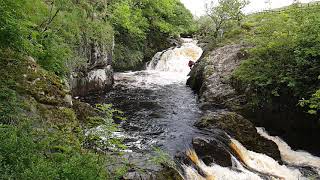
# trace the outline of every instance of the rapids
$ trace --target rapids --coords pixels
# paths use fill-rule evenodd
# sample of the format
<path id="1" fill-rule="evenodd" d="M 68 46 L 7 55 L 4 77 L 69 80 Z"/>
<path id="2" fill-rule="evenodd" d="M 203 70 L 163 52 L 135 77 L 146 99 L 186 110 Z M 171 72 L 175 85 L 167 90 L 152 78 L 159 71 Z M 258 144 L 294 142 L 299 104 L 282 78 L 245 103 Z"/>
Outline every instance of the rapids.
<path id="1" fill-rule="evenodd" d="M 194 123 L 201 117 L 201 111 L 198 106 L 196 94 L 189 88 L 186 85 L 187 76 L 190 70 L 188 64 L 189 60 L 196 61 L 199 59 L 203 52 L 201 48 L 197 46 L 197 42 L 191 39 L 182 39 L 183 43 L 180 47 L 171 48 L 167 50 L 157 53 L 152 60 L 147 65 L 146 70 L 133 72 L 115 73 L 115 85 L 112 91 L 94 102 L 105 103 L 111 103 L 117 108 L 125 112 L 127 120 L 121 123 L 123 131 L 117 133 L 114 135 L 123 137 L 129 152 L 147 153 L 153 151 L 153 147 L 159 147 L 173 157 L 179 152 L 183 152 L 190 147 L 191 142 L 194 137 L 203 135 L 207 133 L 200 130 L 194 127 Z M 218 164 L 213 163 L 209 166 L 205 165 L 200 159 L 194 157 L 197 168 L 192 166 L 182 165 L 183 169 L 184 178 L 188 180 L 216 179 L 219 180 L 235 180 L 285 179 L 287 180 L 310 179 L 320 179 L 320 158 L 315 157 L 308 153 L 299 151 L 293 151 L 284 141 L 277 137 L 271 137 L 263 128 L 258 128 L 258 132 L 264 137 L 275 142 L 278 146 L 283 160 L 285 164 L 280 164 L 270 157 L 247 150 L 244 146 L 235 139 L 230 138 L 230 144 L 225 144 L 227 150 L 231 155 L 232 167 L 223 167 Z M 199 173 L 199 169 L 208 176 L 205 177 Z"/>

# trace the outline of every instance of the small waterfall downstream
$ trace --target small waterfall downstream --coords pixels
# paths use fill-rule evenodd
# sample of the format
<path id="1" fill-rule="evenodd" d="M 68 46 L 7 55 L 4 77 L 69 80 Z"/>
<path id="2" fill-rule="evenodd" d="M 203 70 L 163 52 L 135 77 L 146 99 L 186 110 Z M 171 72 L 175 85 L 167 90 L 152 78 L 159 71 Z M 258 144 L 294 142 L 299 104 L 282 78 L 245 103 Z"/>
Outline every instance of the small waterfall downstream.
<path id="1" fill-rule="evenodd" d="M 223 167 L 214 163 L 210 166 L 205 165 L 200 159 L 199 162 L 194 162 L 198 168 L 194 168 L 189 166 L 184 166 L 185 174 L 185 179 L 192 180 L 206 180 L 210 179 L 223 180 L 231 180 L 235 179 L 240 180 L 262 180 L 267 179 L 290 180 L 296 180 L 319 179 L 319 162 L 320 158 L 312 156 L 310 153 L 293 151 L 288 145 L 279 138 L 270 136 L 262 129 L 258 128 L 260 134 L 275 141 L 279 147 L 280 152 L 283 156 L 283 160 L 288 164 L 284 165 L 281 165 L 269 156 L 247 150 L 241 143 L 236 140 L 231 138 L 231 144 L 230 142 L 231 151 L 236 155 L 231 157 L 232 159 L 232 167 Z M 196 169 L 200 169 L 206 175 L 201 175 Z M 289 161 L 288 156 L 291 157 Z M 192 159 L 198 159 L 193 157 Z"/>
<path id="2" fill-rule="evenodd" d="M 182 39 L 182 45 L 179 47 L 171 48 L 162 52 L 158 52 L 148 64 L 146 70 L 133 72 L 115 73 L 115 85 L 114 90 L 108 93 L 99 103 L 111 103 L 117 108 L 125 112 L 128 119 L 122 125 L 123 131 L 116 135 L 123 137 L 129 152 L 136 152 L 144 154 L 152 151 L 154 147 L 158 147 L 168 153 L 173 157 L 179 152 L 184 152 L 191 147 L 192 139 L 197 136 L 202 136 L 207 133 L 200 130 L 194 127 L 194 123 L 201 117 L 201 111 L 198 106 L 197 97 L 192 90 L 185 85 L 190 69 L 187 64 L 191 60 L 195 62 L 199 59 L 203 52 L 201 48 L 197 46 L 197 42 L 191 39 Z M 241 143 L 227 135 L 228 141 L 218 141 L 226 147 L 225 151 L 231 155 L 232 167 L 223 167 L 212 162 L 209 166 L 202 162 L 192 150 L 188 154 L 194 165 L 192 166 L 182 164 L 184 177 L 187 180 L 251 180 L 274 179 L 296 180 L 305 179 L 320 179 L 320 159 L 306 152 L 294 151 L 283 141 L 279 138 L 270 136 L 264 129 L 258 127 L 258 133 L 267 139 L 274 141 L 278 146 L 283 160 L 286 164 L 280 164 L 275 160 L 268 156 L 247 150 Z"/>

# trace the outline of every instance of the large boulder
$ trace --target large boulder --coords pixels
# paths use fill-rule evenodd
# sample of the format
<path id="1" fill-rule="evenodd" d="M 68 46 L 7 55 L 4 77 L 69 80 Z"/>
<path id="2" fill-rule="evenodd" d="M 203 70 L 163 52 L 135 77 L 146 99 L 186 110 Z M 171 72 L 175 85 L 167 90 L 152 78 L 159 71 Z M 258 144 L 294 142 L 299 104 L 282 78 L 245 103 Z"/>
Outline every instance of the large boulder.
<path id="1" fill-rule="evenodd" d="M 276 144 L 272 141 L 266 139 L 259 135 L 253 123 L 236 113 L 225 110 L 218 110 L 216 111 L 211 111 L 206 113 L 200 120 L 196 122 L 196 126 L 200 128 L 219 129 L 223 130 L 227 133 L 233 138 L 237 140 L 241 143 L 248 149 L 256 152 L 265 154 L 275 159 L 276 160 L 281 161 L 280 153 Z"/>
<path id="2" fill-rule="evenodd" d="M 82 50 L 82 56 L 87 57 L 87 62 L 84 67 L 82 67 L 76 71 L 72 73 L 70 79 L 70 83 L 72 91 L 73 96 L 83 96 L 87 95 L 91 93 L 101 93 L 110 89 L 114 83 L 112 63 L 113 47 L 109 47 L 106 45 L 102 45 L 96 42 L 92 42 L 84 46 Z"/>
<path id="3" fill-rule="evenodd" d="M 239 114 L 242 110 L 242 106 L 246 101 L 245 96 L 239 94 L 233 87 L 230 78 L 234 70 L 238 67 L 242 60 L 248 56 L 245 49 L 249 46 L 241 45 L 229 45 L 210 51 L 205 52 L 203 57 L 196 63 L 191 72 L 187 84 L 199 94 L 200 104 L 201 109 L 204 111 L 203 116 L 196 124 L 197 127 L 207 129 L 220 129 L 224 131 L 233 138 L 237 140 L 245 146 L 249 150 L 265 154 L 281 162 L 280 154 L 277 145 L 273 142 L 263 138 L 258 133 L 253 123 Z M 216 144 L 203 140 L 197 142 L 197 144 L 201 144 L 201 148 L 205 155 L 201 155 L 210 160 L 210 158 L 223 165 L 228 166 L 230 162 L 220 160 L 212 154 L 208 155 L 208 151 L 205 149 L 214 149 L 215 153 L 220 153 L 223 158 L 227 157 L 219 149 L 215 148 Z"/>
<path id="4" fill-rule="evenodd" d="M 70 82 L 72 89 L 72 94 L 75 96 L 84 96 L 91 93 L 100 93 L 105 91 L 111 88 L 114 82 L 113 75 L 113 70 L 111 65 L 109 65 L 105 68 L 101 69 L 96 69 L 92 70 L 89 72 L 84 76 L 80 76 L 74 75 L 70 78 Z"/>
<path id="5" fill-rule="evenodd" d="M 235 69 L 240 63 L 247 55 L 245 48 L 248 46 L 240 45 L 228 45 L 209 52 L 204 53 L 207 54 L 199 60 L 194 67 L 190 73 L 190 77 L 187 82 L 190 87 L 199 93 L 200 97 L 200 101 L 205 109 L 209 107 L 214 108 L 218 107 L 223 108 L 227 108 L 237 110 L 241 104 L 243 96 L 239 96 L 229 81 L 230 76 Z"/>
<path id="6" fill-rule="evenodd" d="M 229 152 L 226 149 L 227 144 L 224 143 L 226 142 L 222 142 L 218 139 L 213 138 L 215 137 L 206 137 L 202 136 L 204 137 L 197 137 L 193 138 L 192 143 L 194 149 L 198 156 L 206 165 L 210 165 L 211 163 L 215 163 L 221 165 L 219 166 L 227 167 L 231 167 L 232 165 L 231 156 Z M 226 141 L 229 141 L 227 137 Z"/>

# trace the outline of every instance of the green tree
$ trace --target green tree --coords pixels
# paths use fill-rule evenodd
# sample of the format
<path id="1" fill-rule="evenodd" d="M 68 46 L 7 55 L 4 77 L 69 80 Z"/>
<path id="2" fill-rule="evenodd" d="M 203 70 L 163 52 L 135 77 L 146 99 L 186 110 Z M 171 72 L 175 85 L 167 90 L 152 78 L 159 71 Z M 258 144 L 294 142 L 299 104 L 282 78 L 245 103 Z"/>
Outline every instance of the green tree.
<path id="1" fill-rule="evenodd" d="M 188 33 L 194 30 L 195 28 L 192 15 L 179 0 L 162 0 L 158 1 L 148 0 L 120 0 L 112 2 L 110 7 L 111 11 L 111 19 L 116 32 L 115 39 L 116 44 L 114 61 L 116 69 L 131 69 L 140 65 L 145 61 L 149 61 L 152 56 L 158 51 L 168 48 L 169 46 L 167 39 L 173 36 L 177 36 L 184 33 Z"/>
<path id="2" fill-rule="evenodd" d="M 246 0 L 219 0 L 217 6 L 215 3 L 207 4 L 206 6 L 206 10 L 207 16 L 211 18 L 212 22 L 212 26 L 214 27 L 214 31 L 213 34 L 214 38 L 218 38 L 219 34 L 220 32 L 222 37 L 222 33 L 221 31 L 225 30 L 225 28 L 228 22 L 233 20 L 237 21 L 238 25 L 240 25 L 240 23 L 244 16 L 242 9 L 250 2 Z"/>
<path id="3" fill-rule="evenodd" d="M 250 84 L 252 90 L 255 89 L 255 98 L 258 99 L 257 104 L 267 104 L 272 103 L 272 99 L 283 96 L 288 97 L 288 105 L 295 107 L 302 98 L 307 99 L 311 98 L 307 104 L 317 104 L 313 102 L 318 100 L 316 93 L 320 86 L 319 78 L 320 60 L 320 53 L 319 49 L 320 45 L 319 36 L 320 28 L 319 12 L 312 7 L 303 11 L 293 7 L 279 13 L 274 13 L 258 15 L 255 20 L 258 22 L 248 41 L 255 46 L 250 50 L 250 58 L 242 63 L 235 73 L 235 78 L 241 81 L 245 84 Z M 317 106 L 311 105 L 313 110 L 316 109 Z"/>

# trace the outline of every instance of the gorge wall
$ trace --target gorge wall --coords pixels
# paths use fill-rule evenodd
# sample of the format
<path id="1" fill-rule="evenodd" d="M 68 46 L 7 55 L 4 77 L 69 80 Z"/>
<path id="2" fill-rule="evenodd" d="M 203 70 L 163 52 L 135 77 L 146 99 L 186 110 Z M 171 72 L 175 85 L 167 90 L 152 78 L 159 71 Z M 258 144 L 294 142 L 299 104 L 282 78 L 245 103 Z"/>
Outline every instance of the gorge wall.
<path id="1" fill-rule="evenodd" d="M 80 52 L 87 58 L 87 62 L 85 66 L 77 70 L 71 74 L 70 79 L 70 84 L 72 91 L 73 96 L 83 96 L 87 95 L 91 93 L 100 93 L 105 91 L 111 88 L 114 82 L 113 75 L 112 60 L 114 45 L 111 47 L 98 43 L 94 41 L 90 43 L 81 47 Z"/>
<path id="2" fill-rule="evenodd" d="M 263 140 L 256 133 L 255 126 L 261 126 L 266 128 L 274 135 L 281 136 L 295 149 L 303 149 L 315 154 L 319 153 L 319 146 L 314 144 L 316 137 L 319 137 L 319 123 L 311 118 L 309 114 L 304 113 L 296 104 L 292 104 L 292 98 L 288 96 L 275 97 L 272 103 L 256 108 L 250 107 L 250 98 L 253 92 L 249 84 L 245 85 L 232 78 L 233 71 L 240 65 L 241 61 L 246 59 L 248 55 L 247 50 L 250 47 L 242 45 L 228 45 L 205 53 L 207 54 L 199 60 L 191 72 L 187 84 L 193 89 L 199 93 L 201 106 L 206 112 L 203 118 L 196 124 L 201 127 L 208 127 L 212 128 L 218 127 L 223 129 L 236 138 L 248 148 L 258 152 L 262 152 L 273 157 L 276 153 L 276 147 Z M 269 153 L 272 152 L 273 156 Z M 243 126 L 238 125 L 243 124 Z"/>
<path id="3" fill-rule="evenodd" d="M 265 139 L 258 134 L 254 124 L 250 121 L 242 116 L 239 112 L 242 107 L 243 102 L 245 101 L 244 96 L 238 94 L 231 85 L 230 81 L 230 77 L 233 71 L 246 56 L 246 52 L 242 50 L 247 46 L 241 45 L 228 45 L 206 53 L 195 65 L 190 73 L 190 77 L 186 83 L 199 94 L 200 100 L 200 107 L 204 113 L 203 117 L 196 123 L 196 127 L 215 130 L 216 129 L 222 129 L 234 138 L 238 140 L 248 149 L 256 152 L 263 153 L 281 162 L 280 154 L 276 144 L 271 141 Z"/>

